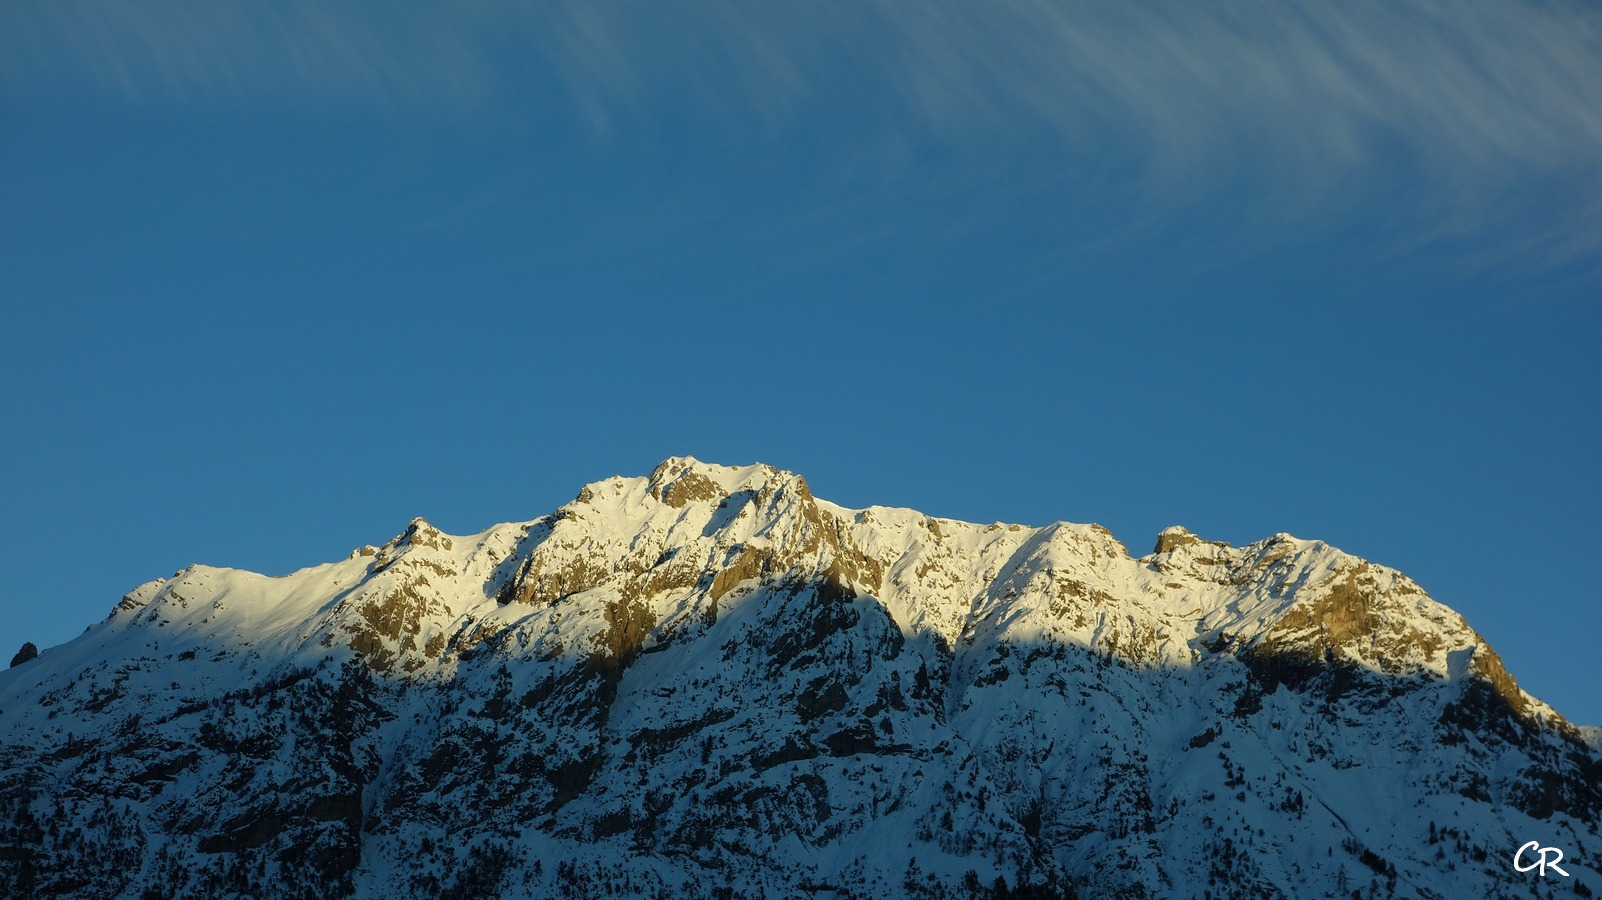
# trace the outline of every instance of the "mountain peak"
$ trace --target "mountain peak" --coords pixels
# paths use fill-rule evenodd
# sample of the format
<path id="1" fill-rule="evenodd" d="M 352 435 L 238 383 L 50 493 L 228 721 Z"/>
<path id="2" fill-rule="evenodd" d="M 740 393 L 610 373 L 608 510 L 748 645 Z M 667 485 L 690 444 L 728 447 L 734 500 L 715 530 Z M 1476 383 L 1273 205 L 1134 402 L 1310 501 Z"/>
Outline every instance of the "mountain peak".
<path id="1" fill-rule="evenodd" d="M 425 547 L 442 550 L 449 550 L 452 546 L 451 539 L 420 516 L 414 518 L 397 540 L 398 544 L 417 547 Z"/>
<path id="2" fill-rule="evenodd" d="M 401 884 L 413 894 L 805 895 L 823 884 L 861 896 L 968 896 L 973 877 L 1051 895 L 1150 896 L 1204 883 L 1215 896 L 1406 894 L 1389 873 L 1431 873 L 1439 885 L 1416 896 L 1516 895 L 1511 871 L 1482 861 L 1534 825 L 1572 837 L 1572 857 L 1602 856 L 1593 824 L 1602 808 L 1597 741 L 1521 690 L 1467 623 L 1397 571 L 1285 534 L 1234 549 L 1174 525 L 1138 560 L 1099 525 L 978 525 L 885 506 L 851 510 L 814 497 L 802 476 L 761 464 L 723 467 L 684 456 L 667 458 L 647 475 L 596 480 L 550 516 L 449 536 L 420 517 L 382 546 L 276 578 L 198 566 L 132 590 L 112 619 L 0 676 L 0 848 L 28 847 L 29 869 L 0 851 L 0 894 L 207 895 L 232 892 L 238 872 L 278 871 L 284 893 L 370 894 Z M 90 842 L 72 829 L 114 817 Z M 1418 833 L 1428 819 L 1444 836 L 1426 845 Z"/>
<path id="3" fill-rule="evenodd" d="M 710 483 L 724 495 L 746 488 L 759 488 L 767 481 L 774 478 L 786 479 L 799 477 L 793 473 L 779 470 L 770 465 L 758 463 L 742 466 L 731 466 L 704 462 L 692 456 L 674 456 L 664 460 L 655 467 L 646 479 L 659 495 L 666 485 L 677 480 L 688 478 L 693 482 Z"/>
<path id="4" fill-rule="evenodd" d="M 1183 526 L 1179 525 L 1172 525 L 1159 532 L 1153 554 L 1160 554 L 1168 553 L 1181 547 L 1206 543 L 1212 544 L 1217 542 L 1205 541 Z"/>

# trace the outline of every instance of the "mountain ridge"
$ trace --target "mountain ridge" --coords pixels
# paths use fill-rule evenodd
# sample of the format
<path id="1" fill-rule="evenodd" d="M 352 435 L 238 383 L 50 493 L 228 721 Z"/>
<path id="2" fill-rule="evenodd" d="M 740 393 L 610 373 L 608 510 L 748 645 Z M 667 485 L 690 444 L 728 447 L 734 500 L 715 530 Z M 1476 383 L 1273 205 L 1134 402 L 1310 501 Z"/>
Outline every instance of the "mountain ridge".
<path id="1" fill-rule="evenodd" d="M 992 884 L 1126 896 L 1320 896 L 1360 888 L 1423 897 L 1528 888 L 1504 861 L 1532 830 L 1595 853 L 1602 767 L 1593 737 L 1520 688 L 1479 634 L 1400 572 L 1282 532 L 1237 549 L 1172 526 L 1138 559 L 1100 525 L 978 525 L 891 507 L 845 508 L 813 497 L 804 477 L 765 466 L 726 467 L 673 456 L 645 476 L 594 481 L 547 517 L 449 536 L 419 517 L 388 542 L 278 577 L 195 565 L 134 589 L 89 633 L 0 676 L 0 814 L 40 821 L 104 798 L 141 838 L 102 839 L 139 863 L 137 876 L 90 864 L 80 844 L 0 831 L 0 886 L 93 870 L 97 886 L 200 894 L 273 876 L 287 891 L 368 893 L 395 882 L 417 897 L 449 892 L 469 867 L 508 893 L 583 895 L 585 883 L 637 894 L 793 892 L 826 884 L 841 895 L 986 896 Z M 7 864 L 5 848 L 29 848 L 46 866 Z M 1578 885 L 1602 886 L 1585 868 Z"/>

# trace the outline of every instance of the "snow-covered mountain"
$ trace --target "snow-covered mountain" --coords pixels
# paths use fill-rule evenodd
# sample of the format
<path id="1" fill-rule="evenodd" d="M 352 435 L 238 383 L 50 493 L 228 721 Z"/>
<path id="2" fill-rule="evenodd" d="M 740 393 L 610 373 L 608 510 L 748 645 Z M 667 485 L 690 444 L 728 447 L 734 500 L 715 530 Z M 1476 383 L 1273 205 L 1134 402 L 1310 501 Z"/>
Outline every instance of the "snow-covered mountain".
<path id="1" fill-rule="evenodd" d="M 387 543 L 281 577 L 197 565 L 135 589 L 83 636 L 0 673 L 0 892 L 8 896 L 767 896 L 1472 897 L 1592 895 L 1601 854 L 1602 756 L 1595 739 L 1519 688 L 1490 647 L 1458 616 L 1399 572 L 1284 533 L 1238 549 L 1171 527 L 1139 558 L 1099 525 L 976 525 L 894 508 L 846 509 L 813 497 L 802 477 L 765 466 L 725 467 L 674 457 L 647 476 L 597 481 L 548 517 L 456 537 L 417 520 Z M 1514 853 L 1529 841 L 1563 850 L 1566 876 L 1516 871 Z"/>

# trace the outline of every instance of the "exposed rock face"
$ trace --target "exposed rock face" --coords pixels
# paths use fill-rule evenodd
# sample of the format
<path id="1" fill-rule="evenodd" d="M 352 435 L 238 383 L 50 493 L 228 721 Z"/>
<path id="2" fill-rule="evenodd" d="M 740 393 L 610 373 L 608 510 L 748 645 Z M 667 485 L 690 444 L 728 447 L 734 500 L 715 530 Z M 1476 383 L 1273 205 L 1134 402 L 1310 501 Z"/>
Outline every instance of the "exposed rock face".
<path id="1" fill-rule="evenodd" d="M 972 525 L 898 509 L 848 510 L 815 498 L 801 477 L 764 466 L 716 467 L 685 458 L 667 460 L 648 477 L 597 481 L 549 517 L 453 537 L 418 519 L 392 541 L 280 578 L 197 566 L 134 590 L 88 634 L 0 677 L 0 894 L 215 896 L 235 893 L 562 896 L 989 896 L 997 878 L 1057 896 L 1528 896 L 1531 882 L 1504 862 L 1527 839 L 1563 847 L 1570 861 L 1602 856 L 1599 741 L 1520 690 L 1490 648 L 1457 616 L 1400 573 L 1285 534 L 1238 549 L 1171 528 L 1138 560 L 1100 526 Z M 1574 884 L 1602 891 L 1594 871 L 1576 865 Z"/>
<path id="2" fill-rule="evenodd" d="M 36 645 L 31 642 L 24 642 L 17 653 L 13 657 L 10 663 L 10 667 L 14 667 L 30 661 L 38 656 L 38 649 Z"/>
<path id="3" fill-rule="evenodd" d="M 1165 554 L 1181 547 L 1195 545 L 1203 541 L 1182 526 L 1170 526 L 1159 533 L 1153 554 Z"/>

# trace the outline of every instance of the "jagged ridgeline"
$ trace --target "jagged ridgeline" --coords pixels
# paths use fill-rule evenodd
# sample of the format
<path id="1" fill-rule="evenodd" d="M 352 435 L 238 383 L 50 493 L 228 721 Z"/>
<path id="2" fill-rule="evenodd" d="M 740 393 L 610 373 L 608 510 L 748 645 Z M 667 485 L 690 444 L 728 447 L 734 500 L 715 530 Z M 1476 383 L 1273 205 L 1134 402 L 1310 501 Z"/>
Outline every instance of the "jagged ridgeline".
<path id="1" fill-rule="evenodd" d="M 8 896 L 215 896 L 1274 897 L 1590 896 L 1602 883 L 1585 862 L 1601 857 L 1602 768 L 1595 738 L 1518 688 L 1493 651 L 1463 620 L 1399 572 L 1284 533 L 1238 549 L 1170 528 L 1138 559 L 1099 525 L 975 525 L 893 508 L 845 509 L 814 497 L 802 477 L 765 466 L 723 467 L 675 457 L 645 476 L 597 481 L 552 515 L 467 536 L 446 535 L 420 519 L 385 544 L 278 578 L 198 565 L 135 589 L 88 633 L 0 672 L 0 892 Z M 1528 840 L 1566 850 L 1568 880 L 1514 871 L 1512 853 Z"/>

